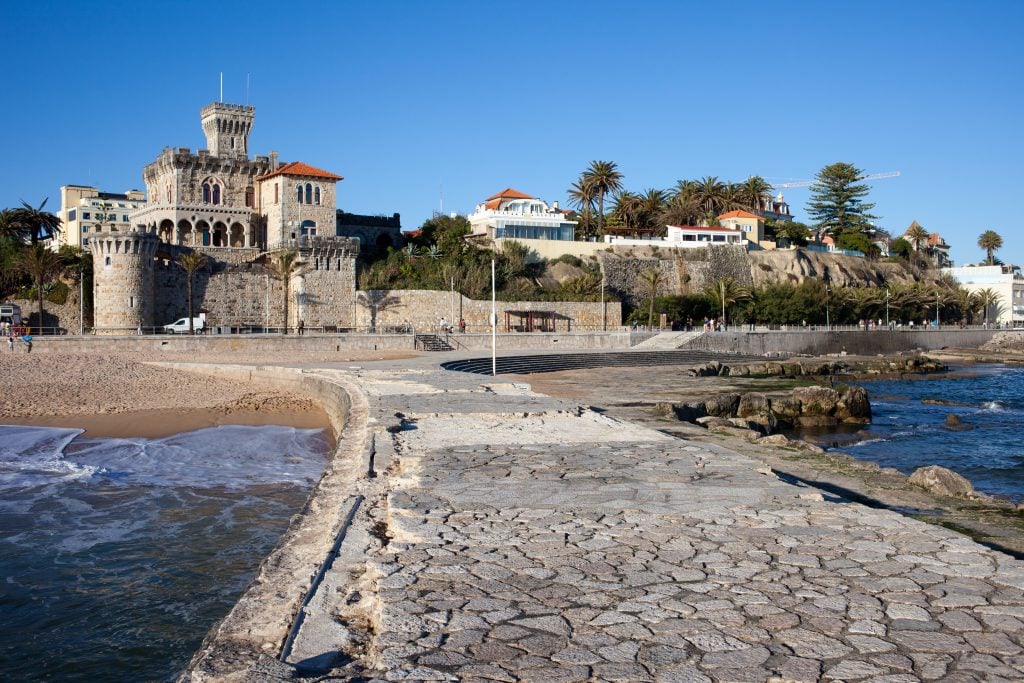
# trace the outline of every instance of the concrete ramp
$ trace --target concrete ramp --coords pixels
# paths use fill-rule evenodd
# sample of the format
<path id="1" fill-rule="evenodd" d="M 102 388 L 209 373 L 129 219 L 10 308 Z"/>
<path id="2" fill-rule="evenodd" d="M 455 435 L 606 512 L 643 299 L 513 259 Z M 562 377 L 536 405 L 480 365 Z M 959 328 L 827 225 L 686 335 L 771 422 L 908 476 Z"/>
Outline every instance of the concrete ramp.
<path id="1" fill-rule="evenodd" d="M 699 331 L 677 332 L 663 332 L 638 344 L 632 348 L 636 349 L 661 350 L 679 349 L 704 335 L 704 330 Z"/>

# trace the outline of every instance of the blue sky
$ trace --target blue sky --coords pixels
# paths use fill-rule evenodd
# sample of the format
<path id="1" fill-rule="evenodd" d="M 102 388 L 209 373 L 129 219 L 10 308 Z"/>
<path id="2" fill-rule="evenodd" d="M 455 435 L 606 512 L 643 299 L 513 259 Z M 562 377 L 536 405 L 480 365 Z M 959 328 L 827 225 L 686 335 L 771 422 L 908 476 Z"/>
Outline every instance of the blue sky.
<path id="1" fill-rule="evenodd" d="M 0 207 L 49 199 L 56 210 L 61 184 L 93 184 L 111 192 L 142 187 L 141 170 L 166 146 L 204 147 L 198 109 L 217 98 L 219 72 L 224 72 L 224 100 L 244 103 L 246 74 L 250 74 L 249 102 L 258 108 L 249 147 L 255 155 L 277 150 L 284 161 L 300 160 L 341 174 L 338 207 L 357 213 L 401 213 L 405 229 L 415 228 L 439 208 L 467 213 L 483 198 L 507 186 L 565 205 L 565 190 L 592 159 L 617 161 L 628 189 L 669 188 L 679 179 L 713 175 L 731 181 L 759 173 L 770 180 L 809 179 L 824 165 L 845 160 L 868 172 L 901 171 L 901 177 L 876 182 L 871 195 L 882 227 L 901 233 L 913 219 L 946 237 L 958 265 L 982 259 L 976 237 L 991 228 L 1005 238 L 1001 258 L 1024 265 L 1024 242 L 1011 209 L 1022 196 L 1024 56 L 1017 37 L 1024 26 L 1024 2 L 685 3 L 681 2 L 273 2 L 37 2 L 0 4 L 0 76 L 6 101 L 0 107 L 4 160 L 0 167 Z M 805 218 L 806 188 L 785 191 L 797 217 Z"/>

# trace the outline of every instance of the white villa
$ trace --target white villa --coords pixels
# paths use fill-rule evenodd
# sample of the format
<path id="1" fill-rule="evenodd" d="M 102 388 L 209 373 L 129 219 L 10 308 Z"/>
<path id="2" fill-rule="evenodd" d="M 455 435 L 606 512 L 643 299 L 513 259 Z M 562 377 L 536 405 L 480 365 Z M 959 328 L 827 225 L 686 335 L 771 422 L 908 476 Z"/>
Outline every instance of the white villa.
<path id="1" fill-rule="evenodd" d="M 513 239 L 574 241 L 576 222 L 565 217 L 568 212 L 559 208 L 556 201 L 552 207 L 543 201 L 510 188 L 506 189 L 487 198 L 484 203 L 477 205 L 473 213 L 468 216 L 473 236 L 485 236 L 492 240 L 506 238 Z"/>
<path id="2" fill-rule="evenodd" d="M 709 246 L 734 245 L 746 248 L 748 240 L 744 231 L 740 228 L 714 226 L 710 227 L 694 226 L 676 226 L 668 225 L 665 238 L 639 239 L 608 235 L 604 235 L 604 242 L 612 246 L 657 246 L 663 248 L 703 248 Z"/>
<path id="3" fill-rule="evenodd" d="M 1011 265 L 995 265 L 991 266 L 966 266 L 942 268 L 942 273 L 950 275 L 957 279 L 964 288 L 972 293 L 987 289 L 991 289 L 999 295 L 1000 301 L 995 311 L 989 311 L 989 322 L 1000 324 L 1008 324 L 1015 327 L 1024 325 L 1024 280 L 1019 267 Z"/>

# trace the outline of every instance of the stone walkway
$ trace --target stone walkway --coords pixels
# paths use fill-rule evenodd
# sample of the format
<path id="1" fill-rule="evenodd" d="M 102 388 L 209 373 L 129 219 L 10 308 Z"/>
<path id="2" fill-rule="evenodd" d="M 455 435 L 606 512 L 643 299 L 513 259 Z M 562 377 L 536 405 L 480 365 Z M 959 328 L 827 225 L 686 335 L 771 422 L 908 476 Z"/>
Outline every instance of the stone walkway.
<path id="1" fill-rule="evenodd" d="M 528 391 L 527 387 L 436 370 L 331 370 L 353 378 L 366 391 L 374 434 L 376 477 L 361 484 L 365 497 L 351 537 L 312 602 L 320 606 L 297 635 L 289 662 L 322 679 L 542 681 L 1007 681 L 1024 679 L 1024 564 L 951 531 L 781 482 L 759 462 L 722 448 L 677 439 Z"/>

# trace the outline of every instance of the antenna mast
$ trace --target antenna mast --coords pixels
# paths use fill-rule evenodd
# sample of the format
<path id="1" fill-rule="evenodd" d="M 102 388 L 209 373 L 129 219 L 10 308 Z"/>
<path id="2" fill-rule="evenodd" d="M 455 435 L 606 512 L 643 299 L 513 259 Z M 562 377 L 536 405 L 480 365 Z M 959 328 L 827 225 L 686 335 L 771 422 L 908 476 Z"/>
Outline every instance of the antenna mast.
<path id="1" fill-rule="evenodd" d="M 223 72 L 220 72 L 220 103 L 223 103 Z"/>

